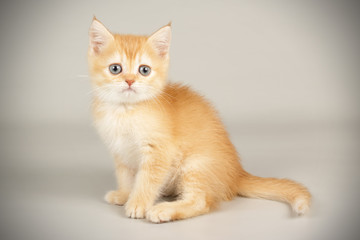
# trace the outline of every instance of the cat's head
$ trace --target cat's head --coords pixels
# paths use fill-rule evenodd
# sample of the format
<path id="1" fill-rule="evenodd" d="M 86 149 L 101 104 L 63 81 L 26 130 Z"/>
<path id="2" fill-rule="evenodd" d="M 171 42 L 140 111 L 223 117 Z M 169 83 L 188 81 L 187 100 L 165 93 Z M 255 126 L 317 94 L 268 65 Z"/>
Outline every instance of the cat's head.
<path id="1" fill-rule="evenodd" d="M 169 60 L 169 51 L 171 36 L 171 25 L 169 24 L 161 28 L 150 36 L 140 36 L 112 34 L 101 22 L 94 18 L 90 27 L 89 36 L 90 40 L 88 53 L 89 67 L 95 95 L 103 101 L 116 104 L 121 103 L 135 103 L 148 100 L 156 96 L 161 92 L 166 83 Z"/>

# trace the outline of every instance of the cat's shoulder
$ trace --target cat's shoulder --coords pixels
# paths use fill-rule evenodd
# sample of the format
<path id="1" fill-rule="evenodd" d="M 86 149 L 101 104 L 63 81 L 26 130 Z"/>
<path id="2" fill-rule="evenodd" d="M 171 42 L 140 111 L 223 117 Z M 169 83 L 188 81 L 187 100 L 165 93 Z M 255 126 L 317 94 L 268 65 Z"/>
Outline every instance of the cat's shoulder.
<path id="1" fill-rule="evenodd" d="M 189 99 L 199 99 L 203 100 L 204 98 L 203 96 L 194 90 L 189 86 L 184 84 L 178 83 L 168 83 L 165 87 L 164 92 L 165 94 L 174 98 L 174 100 Z"/>
<path id="2" fill-rule="evenodd" d="M 209 114 L 213 115 L 215 112 L 214 108 L 210 101 L 209 101 L 201 94 L 200 94 L 187 85 L 176 83 L 168 83 L 164 90 L 164 93 L 167 97 L 169 101 L 166 102 L 171 103 L 172 108 L 176 108 L 179 113 L 181 112 L 188 114 L 192 112 L 200 112 L 208 117 Z"/>

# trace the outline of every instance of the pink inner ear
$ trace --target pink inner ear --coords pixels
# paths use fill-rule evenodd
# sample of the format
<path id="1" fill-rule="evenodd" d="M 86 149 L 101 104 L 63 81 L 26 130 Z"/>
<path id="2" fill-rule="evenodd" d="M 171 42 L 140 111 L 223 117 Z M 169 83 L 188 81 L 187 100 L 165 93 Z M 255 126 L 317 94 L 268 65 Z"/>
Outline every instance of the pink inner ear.
<path id="1" fill-rule="evenodd" d="M 94 52 L 98 53 L 99 52 L 101 47 L 104 45 L 104 40 L 103 42 L 100 38 L 99 40 L 99 36 L 95 34 L 92 34 L 91 39 L 91 46 L 94 51 Z"/>
<path id="2" fill-rule="evenodd" d="M 161 57 L 165 57 L 168 53 L 169 51 L 171 35 L 171 31 L 170 27 L 166 27 L 168 26 L 162 28 L 153 34 L 150 38 L 152 45 L 157 52 Z"/>
<path id="3" fill-rule="evenodd" d="M 96 20 L 94 20 L 91 26 L 89 34 L 90 40 L 90 46 L 95 53 L 99 53 L 104 46 L 112 39 L 112 35 L 104 26 L 104 25 Z"/>
<path id="4" fill-rule="evenodd" d="M 162 42 L 160 41 L 156 43 L 156 46 L 155 46 L 160 56 L 163 57 L 168 53 L 168 49 L 169 45 L 168 42 Z"/>

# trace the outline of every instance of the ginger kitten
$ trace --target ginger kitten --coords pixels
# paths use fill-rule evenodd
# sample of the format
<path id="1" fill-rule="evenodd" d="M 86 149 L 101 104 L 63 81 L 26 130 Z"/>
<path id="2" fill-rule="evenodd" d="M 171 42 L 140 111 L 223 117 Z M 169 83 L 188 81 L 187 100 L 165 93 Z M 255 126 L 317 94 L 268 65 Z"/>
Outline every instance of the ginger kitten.
<path id="1" fill-rule="evenodd" d="M 187 87 L 177 84 L 167 83 L 167 74 L 169 62 L 169 51 L 171 36 L 171 25 L 166 25 L 150 36 L 141 36 L 112 34 L 94 17 L 89 31 L 90 41 L 88 55 L 90 71 L 94 90 L 93 113 L 97 129 L 109 148 L 115 160 L 118 189 L 107 193 L 104 200 L 112 204 L 125 205 L 126 215 L 131 218 L 145 218 L 154 223 L 165 222 L 192 217 L 206 213 L 215 207 L 220 201 L 229 200 L 236 196 L 263 198 L 288 202 L 297 214 L 304 214 L 309 208 L 311 196 L 306 188 L 292 180 L 271 178 L 263 178 L 251 175 L 242 168 L 239 157 L 218 115 L 212 106 L 202 97 Z M 155 204 L 157 198 L 168 195 L 177 196 L 175 201 Z"/>

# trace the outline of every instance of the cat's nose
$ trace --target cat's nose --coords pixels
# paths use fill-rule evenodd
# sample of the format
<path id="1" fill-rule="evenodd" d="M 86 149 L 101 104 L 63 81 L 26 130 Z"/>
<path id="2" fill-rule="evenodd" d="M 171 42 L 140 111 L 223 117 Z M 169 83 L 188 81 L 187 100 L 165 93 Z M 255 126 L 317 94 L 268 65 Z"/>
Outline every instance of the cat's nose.
<path id="1" fill-rule="evenodd" d="M 126 79 L 125 81 L 129 86 L 129 87 L 136 81 L 132 80 Z"/>

